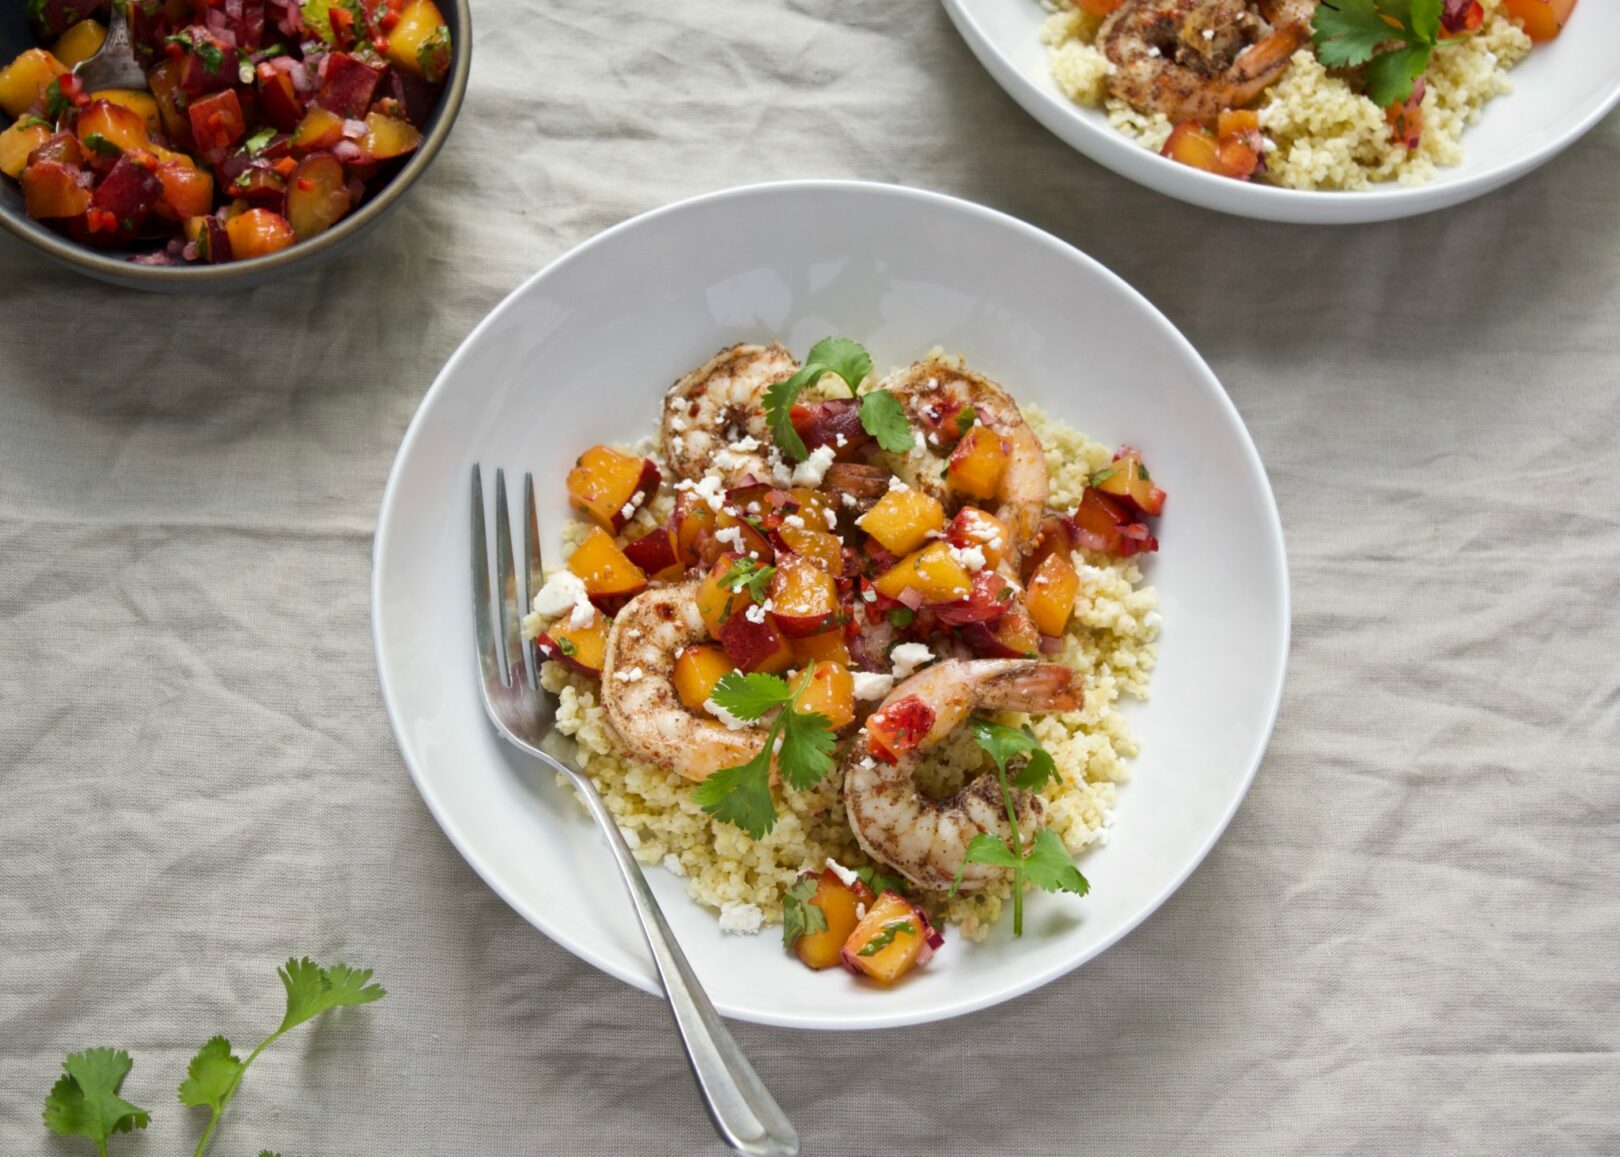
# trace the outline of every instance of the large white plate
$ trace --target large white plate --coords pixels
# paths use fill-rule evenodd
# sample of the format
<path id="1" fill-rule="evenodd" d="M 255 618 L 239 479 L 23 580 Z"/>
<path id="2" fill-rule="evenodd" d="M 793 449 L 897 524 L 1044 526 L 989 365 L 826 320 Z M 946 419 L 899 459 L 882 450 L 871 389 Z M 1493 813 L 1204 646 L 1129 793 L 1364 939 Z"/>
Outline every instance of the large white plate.
<path id="1" fill-rule="evenodd" d="M 778 936 L 726 937 L 665 871 L 649 872 L 671 922 L 721 1012 L 757 1022 L 816 1028 L 865 1028 L 930 1021 L 987 1006 L 1049 982 L 1103 950 L 1156 908 L 1204 857 L 1236 809 L 1263 755 L 1280 697 L 1289 633 L 1287 578 L 1278 515 L 1258 456 L 1234 408 L 1196 352 L 1153 307 L 1112 274 L 1054 237 L 988 209 L 916 190 L 847 183 L 794 183 L 730 191 L 675 205 L 614 227 L 526 282 L 482 322 L 439 375 L 407 432 L 385 494 L 374 550 L 373 628 L 384 697 L 399 744 L 424 800 L 457 848 L 500 896 L 558 943 L 611 974 L 651 992 L 656 982 L 605 847 L 578 805 L 535 765 L 496 738 L 477 699 L 469 601 L 467 487 L 473 463 L 537 473 L 544 526 L 552 543 L 567 514 L 562 478 L 578 451 L 597 441 L 632 440 L 652 428 L 662 390 L 726 343 L 779 337 L 800 353 L 828 334 L 863 340 L 880 367 L 912 360 L 937 343 L 968 356 L 969 364 L 1103 439 L 1138 444 L 1172 497 L 1159 531 L 1165 549 L 1146 566 L 1162 597 L 1165 625 L 1151 702 L 1133 715 L 1144 745 L 1132 782 L 1123 789 L 1112 843 L 1083 860 L 1094 890 L 1088 899 L 1035 897 L 1022 941 L 1013 943 L 1006 922 L 981 946 L 953 939 L 928 967 L 890 992 L 865 987 L 843 972 L 812 974 L 782 952 Z"/>
<path id="2" fill-rule="evenodd" d="M 1510 73 L 1515 91 L 1492 101 L 1463 139 L 1464 163 L 1442 171 L 1430 184 L 1408 188 L 1395 186 L 1352 192 L 1306 192 L 1240 182 L 1195 170 L 1152 153 L 1114 131 L 1101 112 L 1079 107 L 1062 95 L 1052 80 L 1038 32 L 1047 12 L 1037 0 L 943 0 L 947 13 L 977 58 L 999 85 L 1044 126 L 1074 148 L 1118 174 L 1154 190 L 1200 206 L 1247 217 L 1291 223 L 1354 224 L 1402 218 L 1450 207 L 1494 190 L 1540 167 L 1578 140 L 1620 102 L 1620 70 L 1615 55 L 1620 42 L 1620 4 L 1612 0 L 1581 0 L 1563 36 L 1536 49 Z"/>

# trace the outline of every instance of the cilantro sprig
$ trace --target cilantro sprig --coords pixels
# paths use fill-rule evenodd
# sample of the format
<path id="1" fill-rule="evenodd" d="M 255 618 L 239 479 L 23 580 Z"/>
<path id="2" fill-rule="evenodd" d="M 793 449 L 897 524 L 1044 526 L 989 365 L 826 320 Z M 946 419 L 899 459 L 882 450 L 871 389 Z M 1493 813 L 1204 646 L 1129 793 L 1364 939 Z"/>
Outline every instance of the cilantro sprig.
<path id="1" fill-rule="evenodd" d="M 773 709 L 778 709 L 759 753 L 745 764 L 716 771 L 695 788 L 693 797 L 706 813 L 746 830 L 753 839 L 761 839 L 772 830 L 776 816 L 770 790 L 770 775 L 773 753 L 784 780 L 796 790 L 806 790 L 822 780 L 833 767 L 831 755 L 836 741 L 831 721 L 820 713 L 802 713 L 796 710 L 797 699 L 809 685 L 808 679 L 796 690 L 785 679 L 761 673 L 744 674 L 733 672 L 718 680 L 710 700 L 740 721 L 754 722 Z"/>
<path id="2" fill-rule="evenodd" d="M 1366 65 L 1364 75 L 1368 96 L 1382 108 L 1405 102 L 1412 97 L 1416 80 L 1425 73 L 1440 37 L 1443 0 L 1321 0 L 1312 17 L 1313 40 L 1320 60 L 1329 68 L 1351 68 Z M 1397 42 L 1397 46 L 1384 52 L 1379 49 L 1388 42 Z"/>
<path id="3" fill-rule="evenodd" d="M 975 715 L 971 722 L 975 740 L 995 763 L 1010 830 L 1009 839 L 990 833 L 979 833 L 970 842 L 949 893 L 954 896 L 968 864 L 976 863 L 1013 869 L 1014 936 L 1022 935 L 1023 887 L 1025 879 L 1048 892 L 1067 892 L 1083 897 L 1089 890 L 1089 884 L 1070 858 L 1060 839 L 1048 829 L 1040 829 L 1027 853 L 1022 844 L 1011 788 L 1016 787 L 1036 791 L 1058 775 L 1053 758 L 1044 750 L 1028 728 L 1014 729 Z M 1026 757 L 1022 767 L 1009 777 L 1009 763 L 1018 756 Z"/>
<path id="4" fill-rule="evenodd" d="M 906 919 L 886 923 L 878 934 L 858 951 L 857 955 L 863 957 L 873 956 L 887 947 L 900 935 L 917 935 L 917 928 L 912 920 Z"/>
<path id="5" fill-rule="evenodd" d="M 837 376 L 859 401 L 862 427 L 886 452 L 903 452 L 913 446 L 911 427 L 897 399 L 887 390 L 874 390 L 864 395 L 858 395 L 858 386 L 873 370 L 871 355 L 859 344 L 849 339 L 826 338 L 813 346 L 802 368 L 790 378 L 772 385 L 766 392 L 764 406 L 768 424 L 776 444 L 793 461 L 802 461 L 809 455 L 804 442 L 792 425 L 791 410 L 796 398 L 804 388 L 830 374 Z"/>
<path id="6" fill-rule="evenodd" d="M 763 604 L 768 594 L 770 583 L 776 571 L 774 566 L 760 564 L 757 560 L 744 557 L 734 560 L 728 570 L 717 582 L 726 591 L 737 592 L 745 589 L 755 604 Z"/>
<path id="7" fill-rule="evenodd" d="M 825 913 L 820 906 L 811 902 L 818 891 L 818 879 L 812 875 L 800 879 L 786 891 L 783 897 L 783 939 L 784 947 L 791 950 L 801 937 L 827 931 L 828 925 Z"/>
<path id="8" fill-rule="evenodd" d="M 210 1108 L 210 1117 L 194 1151 L 200 1157 L 207 1149 L 220 1120 L 239 1089 L 247 1069 L 267 1047 L 290 1030 L 338 1007 L 372 1003 L 386 995 L 385 989 L 371 981 L 371 969 L 355 969 L 341 963 L 322 968 L 307 958 L 291 959 L 277 971 L 286 994 L 286 1008 L 280 1025 L 243 1059 L 237 1056 L 229 1039 L 220 1034 L 207 1041 L 189 1061 L 186 1078 L 178 1087 L 178 1098 L 184 1106 Z M 45 1099 L 43 1121 L 49 1130 L 61 1136 L 79 1136 L 94 1141 L 101 1157 L 106 1157 L 108 1137 L 148 1126 L 151 1113 L 123 1099 L 118 1093 L 134 1062 L 126 1051 L 94 1047 L 66 1057 L 63 1073 Z M 273 1157 L 266 1149 L 260 1157 Z"/>

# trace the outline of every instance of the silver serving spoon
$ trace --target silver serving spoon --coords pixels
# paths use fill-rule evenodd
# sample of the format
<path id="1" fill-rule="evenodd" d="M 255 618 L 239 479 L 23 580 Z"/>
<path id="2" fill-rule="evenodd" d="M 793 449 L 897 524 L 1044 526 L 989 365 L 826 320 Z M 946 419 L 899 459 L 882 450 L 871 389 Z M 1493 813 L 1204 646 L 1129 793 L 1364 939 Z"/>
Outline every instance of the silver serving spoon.
<path id="1" fill-rule="evenodd" d="M 83 83 L 87 92 L 116 88 L 143 90 L 148 87 L 147 75 L 135 59 L 128 18 L 123 6 L 115 4 L 112 9 L 107 36 L 100 50 L 90 59 L 80 62 L 73 70 L 73 75 Z"/>

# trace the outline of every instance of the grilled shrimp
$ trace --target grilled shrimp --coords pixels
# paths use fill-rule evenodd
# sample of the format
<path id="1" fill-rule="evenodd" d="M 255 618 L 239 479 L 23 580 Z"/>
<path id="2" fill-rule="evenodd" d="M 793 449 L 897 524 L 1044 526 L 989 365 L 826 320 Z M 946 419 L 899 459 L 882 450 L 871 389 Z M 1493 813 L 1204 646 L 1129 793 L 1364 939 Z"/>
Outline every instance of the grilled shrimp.
<path id="1" fill-rule="evenodd" d="M 1019 556 L 1034 547 L 1048 497 L 1050 480 L 1043 448 L 1013 399 L 994 381 L 938 360 L 926 360 L 895 372 L 881 384 L 898 398 L 915 428 L 930 426 L 929 414 L 951 413 L 961 406 L 975 407 L 979 421 L 993 429 L 1008 446 L 1008 463 L 1000 481 L 994 513 L 1014 531 L 1014 541 L 1006 552 L 1009 573 L 1016 573 Z M 926 438 L 905 454 L 905 467 L 911 484 L 947 504 L 951 498 L 942 473 L 949 453 Z"/>
<path id="2" fill-rule="evenodd" d="M 1141 111 L 1162 113 L 1175 123 L 1213 121 L 1221 111 L 1246 106 L 1282 75 L 1294 53 L 1309 42 L 1316 0 L 1128 0 L 1103 22 L 1096 41 L 1115 68 L 1108 81 L 1111 93 Z"/>
<path id="3" fill-rule="evenodd" d="M 661 436 L 664 459 L 679 478 L 697 481 L 717 463 L 731 482 L 751 472 L 763 478 L 770 473 L 763 454 L 771 439 L 763 409 L 764 392 L 771 385 L 792 376 L 799 368 L 799 364 L 779 342 L 766 346 L 740 344 L 724 350 L 677 381 L 664 399 Z M 732 444 L 741 442 L 743 449 L 734 449 Z"/>
<path id="4" fill-rule="evenodd" d="M 615 618 L 609 634 L 601 682 L 601 698 L 609 723 L 622 742 L 622 749 L 638 759 L 693 780 L 701 780 L 717 770 L 742 764 L 757 755 L 765 742 L 766 730 L 755 725 L 733 730 L 718 720 L 695 715 L 682 704 L 673 685 L 673 666 L 680 650 L 706 637 L 696 605 L 697 582 L 649 589 L 629 602 Z"/>
<path id="5" fill-rule="evenodd" d="M 974 709 L 1049 712 L 1078 710 L 1081 695 L 1072 687 L 1073 671 L 1057 664 L 1021 659 L 1013 660 L 946 660 L 919 672 L 894 689 L 878 709 L 882 713 L 897 705 L 914 713 L 927 731 L 918 746 L 890 765 L 873 753 L 864 729 L 845 759 L 844 799 L 849 823 L 864 851 L 926 890 L 948 889 L 963 863 L 970 840 L 984 831 L 1008 837 L 1009 825 L 996 774 L 982 773 L 949 798 L 937 800 L 921 795 L 912 777 L 924 753 L 964 722 Z M 1029 791 L 1014 788 L 1013 795 L 1021 839 L 1027 847 L 1044 815 L 1041 799 Z M 972 863 L 963 871 L 961 890 L 978 890 L 1000 877 L 1002 869 Z M 903 704 L 914 699 L 925 711 Z"/>

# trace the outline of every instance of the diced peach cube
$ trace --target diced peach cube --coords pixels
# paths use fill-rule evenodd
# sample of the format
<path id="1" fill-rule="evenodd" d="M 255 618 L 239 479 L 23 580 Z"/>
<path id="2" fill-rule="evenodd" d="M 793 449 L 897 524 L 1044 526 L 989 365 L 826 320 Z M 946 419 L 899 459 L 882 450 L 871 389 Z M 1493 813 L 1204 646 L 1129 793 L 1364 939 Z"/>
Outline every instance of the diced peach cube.
<path id="1" fill-rule="evenodd" d="M 855 524 L 893 555 L 904 555 L 921 546 L 932 532 L 944 531 L 944 509 L 938 501 L 916 489 L 891 487 L 865 515 Z"/>

